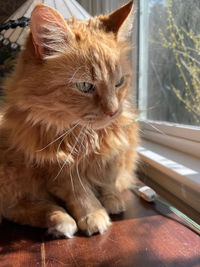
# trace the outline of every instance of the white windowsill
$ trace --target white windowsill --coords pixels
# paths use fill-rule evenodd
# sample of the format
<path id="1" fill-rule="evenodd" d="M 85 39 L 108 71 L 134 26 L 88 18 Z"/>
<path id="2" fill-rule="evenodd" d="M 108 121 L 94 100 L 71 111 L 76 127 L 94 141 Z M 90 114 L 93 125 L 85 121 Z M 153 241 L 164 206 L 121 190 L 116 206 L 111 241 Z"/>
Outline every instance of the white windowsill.
<path id="1" fill-rule="evenodd" d="M 163 188 L 167 188 L 168 191 L 182 200 L 188 204 L 197 211 L 200 212 L 200 160 L 197 158 L 189 155 L 182 152 L 177 151 L 171 148 L 163 146 L 164 145 L 154 143 L 150 141 L 143 140 L 141 146 L 137 148 L 141 160 L 140 169 L 146 173 L 153 180 L 158 184 L 160 184 Z"/>
<path id="2" fill-rule="evenodd" d="M 158 121 L 145 120 L 141 121 L 140 120 L 141 135 L 145 140 L 149 140 L 153 143 L 157 143 L 165 147 L 166 146 L 172 148 L 172 150 L 176 150 L 182 153 L 179 155 L 184 155 L 184 159 L 186 154 L 192 155 L 188 158 L 195 157 L 200 159 L 200 127 L 191 126 L 172 123 L 162 122 L 164 121 Z"/>

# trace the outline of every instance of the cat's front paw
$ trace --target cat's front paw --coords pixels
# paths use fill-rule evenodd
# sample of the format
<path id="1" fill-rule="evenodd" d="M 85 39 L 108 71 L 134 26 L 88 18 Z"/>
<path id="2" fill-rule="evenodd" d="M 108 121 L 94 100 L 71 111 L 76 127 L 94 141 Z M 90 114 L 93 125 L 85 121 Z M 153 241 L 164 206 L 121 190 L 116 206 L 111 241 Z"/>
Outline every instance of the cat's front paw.
<path id="1" fill-rule="evenodd" d="M 100 198 L 102 204 L 105 208 L 109 214 L 118 214 L 125 211 L 125 205 L 124 200 L 120 197 L 122 196 L 112 195 L 108 195 L 110 196 L 105 196 L 101 197 L 101 200 Z"/>
<path id="2" fill-rule="evenodd" d="M 95 233 L 100 232 L 98 233 L 103 234 L 111 224 L 110 219 L 107 213 L 104 209 L 99 209 L 93 213 L 89 214 L 78 221 L 78 225 L 80 229 L 90 236 Z"/>
<path id="3" fill-rule="evenodd" d="M 50 234 L 57 238 L 62 237 L 72 238 L 73 236 L 77 231 L 78 230 L 77 225 L 74 219 L 68 215 L 66 213 L 66 216 L 54 216 L 53 220 L 51 220 L 50 226 L 48 229 L 48 234 Z"/>

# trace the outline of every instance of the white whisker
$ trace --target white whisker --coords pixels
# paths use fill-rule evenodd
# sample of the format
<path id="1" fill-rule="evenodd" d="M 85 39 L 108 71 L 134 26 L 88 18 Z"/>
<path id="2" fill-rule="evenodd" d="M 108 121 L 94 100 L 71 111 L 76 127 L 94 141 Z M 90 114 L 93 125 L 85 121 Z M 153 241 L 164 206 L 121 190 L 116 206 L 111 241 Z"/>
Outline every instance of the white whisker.
<path id="1" fill-rule="evenodd" d="M 83 145 L 86 135 L 85 131 L 84 133 L 83 131 L 83 137 L 81 141 L 80 148 L 82 147 L 84 147 L 82 148 L 86 150 L 86 146 L 84 146 L 84 143 Z M 87 124 L 85 128 L 86 130 L 87 126 Z"/>
<path id="2" fill-rule="evenodd" d="M 145 133 L 143 130 L 139 129 L 139 133 L 140 131 L 142 134 L 146 134 Z"/>
<path id="3" fill-rule="evenodd" d="M 79 181 L 81 185 L 86 193 L 87 194 L 88 193 L 84 185 L 83 184 L 82 179 L 81 181 L 80 174 L 78 168 L 78 163 L 76 163 L 76 170 Z"/>
<path id="4" fill-rule="evenodd" d="M 37 150 L 36 151 L 36 152 L 40 152 L 44 150 L 51 145 L 57 141 L 61 138 L 66 134 L 66 132 L 51 142 L 41 149 Z"/>
<path id="5" fill-rule="evenodd" d="M 79 138 L 82 132 L 82 130 L 84 126 L 83 126 L 80 131 L 76 141 L 73 147 L 72 148 L 71 152 L 70 153 L 67 157 L 67 158 L 60 169 L 58 173 L 54 179 L 54 180 L 57 179 L 57 178 L 60 174 L 65 166 L 66 166 L 68 158 L 71 156 L 79 140 Z"/>
<path id="6" fill-rule="evenodd" d="M 70 169 L 70 177 L 72 188 L 73 194 L 75 191 L 74 186 L 73 179 L 71 171 L 71 166 Z"/>
<path id="7" fill-rule="evenodd" d="M 149 125 L 154 129 L 160 133 L 164 135 L 166 135 L 166 134 L 155 126 L 150 123 L 151 122 L 143 121 L 145 123 Z"/>
<path id="8" fill-rule="evenodd" d="M 71 128 L 69 132 L 68 130 L 66 133 L 59 144 L 57 150 L 56 156 L 59 167 L 61 168 L 60 161 L 59 163 L 58 155 L 60 148 L 61 145 L 65 138 L 79 125 L 79 121 L 74 125 L 75 126 Z"/>
<path id="9" fill-rule="evenodd" d="M 78 67 L 74 73 L 69 81 L 71 83 L 72 83 L 77 72 L 82 68 L 83 68 L 83 66 L 79 66 L 81 67 Z"/>
<path id="10" fill-rule="evenodd" d="M 108 136 L 108 133 L 106 128 L 104 128 L 104 130 L 107 136 Z"/>
<path id="11" fill-rule="evenodd" d="M 78 120 L 77 124 L 76 124 L 66 132 L 64 133 L 54 140 L 41 149 L 37 150 L 36 151 L 36 152 L 40 152 L 44 150 L 51 145 L 57 141 L 69 132 L 70 132 L 76 127 L 79 122 Z"/>

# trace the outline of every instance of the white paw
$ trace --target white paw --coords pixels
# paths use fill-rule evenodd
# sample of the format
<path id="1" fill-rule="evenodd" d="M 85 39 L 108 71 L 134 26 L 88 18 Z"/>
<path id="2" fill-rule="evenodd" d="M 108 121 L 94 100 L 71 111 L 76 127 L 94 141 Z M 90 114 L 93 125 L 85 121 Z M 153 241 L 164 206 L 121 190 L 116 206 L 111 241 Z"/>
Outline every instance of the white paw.
<path id="1" fill-rule="evenodd" d="M 100 209 L 95 212 L 84 217 L 80 220 L 79 219 L 78 225 L 80 229 L 90 236 L 94 233 L 100 232 L 98 233 L 103 234 L 108 228 L 111 224 L 110 219 L 107 213 L 104 209 Z"/>
<path id="2" fill-rule="evenodd" d="M 67 222 L 65 221 L 64 221 L 60 223 L 55 225 L 56 226 L 50 227 L 48 229 L 48 233 L 53 235 L 53 236 L 57 238 L 62 237 L 72 238 L 75 233 L 76 233 L 78 229 L 77 228 L 76 222 L 73 220 Z"/>

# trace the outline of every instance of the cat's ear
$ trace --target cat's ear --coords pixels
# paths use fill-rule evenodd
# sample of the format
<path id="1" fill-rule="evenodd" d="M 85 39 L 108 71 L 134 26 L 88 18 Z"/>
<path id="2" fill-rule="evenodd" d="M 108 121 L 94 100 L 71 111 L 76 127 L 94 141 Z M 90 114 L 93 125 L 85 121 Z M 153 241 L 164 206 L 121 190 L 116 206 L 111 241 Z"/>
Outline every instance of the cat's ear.
<path id="1" fill-rule="evenodd" d="M 71 30 L 59 12 L 52 8 L 44 4 L 38 3 L 32 12 L 31 16 L 31 20 L 30 27 L 32 35 L 32 39 L 35 49 L 36 55 L 42 59 L 49 56 L 53 55 L 61 50 L 62 46 L 68 42 L 73 38 L 73 34 Z"/>
<path id="2" fill-rule="evenodd" d="M 130 35 L 133 25 L 133 19 L 134 15 L 133 8 L 133 0 L 132 0 L 115 11 L 109 14 L 99 18 L 104 29 L 108 32 L 113 32 L 116 36 L 119 41 L 122 41 L 127 39 Z"/>

